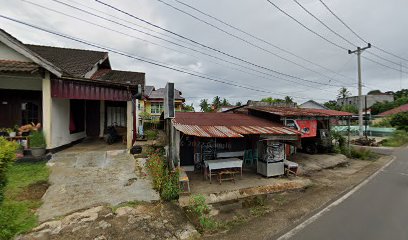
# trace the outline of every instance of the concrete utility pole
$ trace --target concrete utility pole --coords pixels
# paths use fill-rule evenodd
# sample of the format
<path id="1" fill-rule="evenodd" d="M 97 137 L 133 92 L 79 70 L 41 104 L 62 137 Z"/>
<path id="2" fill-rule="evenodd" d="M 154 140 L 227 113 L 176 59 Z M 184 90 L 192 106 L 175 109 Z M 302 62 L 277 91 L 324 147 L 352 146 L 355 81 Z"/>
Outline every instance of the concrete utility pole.
<path id="1" fill-rule="evenodd" d="M 351 51 L 352 50 L 348 50 L 348 53 L 351 54 L 355 53 L 357 54 L 358 68 L 358 87 L 359 105 L 359 137 L 363 137 L 363 106 L 362 91 L 362 87 L 361 68 L 361 53 L 365 50 L 372 47 L 370 43 L 368 43 L 368 46 L 363 48 L 357 47 L 357 50 Z"/>

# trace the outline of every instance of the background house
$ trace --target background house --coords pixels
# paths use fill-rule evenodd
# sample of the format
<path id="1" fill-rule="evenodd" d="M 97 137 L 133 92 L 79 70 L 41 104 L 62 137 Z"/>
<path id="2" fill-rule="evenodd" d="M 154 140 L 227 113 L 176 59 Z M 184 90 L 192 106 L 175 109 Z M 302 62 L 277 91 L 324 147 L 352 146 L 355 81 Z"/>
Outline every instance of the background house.
<path id="1" fill-rule="evenodd" d="M 369 108 L 374 104 L 378 102 L 390 102 L 394 101 L 394 97 L 392 93 L 378 93 L 376 94 L 362 95 L 363 101 L 363 107 L 365 104 L 365 98 L 367 102 L 367 108 Z M 354 96 L 350 97 L 337 99 L 337 105 L 341 106 L 346 105 L 352 105 L 358 107 L 359 105 L 359 97 L 357 96 Z"/>
<path id="2" fill-rule="evenodd" d="M 137 113 L 135 105 L 136 99 L 141 98 L 146 74 L 135 72 L 112 70 L 107 52 L 52 47 L 24 44 L 4 31 L 0 29 L 0 127 L 12 127 L 33 122 L 42 124 L 48 150 L 55 149 L 89 136 L 94 137 L 102 137 L 107 126 L 116 125 L 126 128 L 126 138 L 129 148 L 136 138 L 137 120 Z"/>
<path id="3" fill-rule="evenodd" d="M 322 109 L 329 110 L 329 108 L 328 108 L 322 104 L 319 103 L 313 100 L 310 100 L 306 102 L 299 105 L 299 108 L 312 109 Z"/>
<path id="4" fill-rule="evenodd" d="M 142 101 L 138 101 L 138 108 L 140 112 L 145 112 L 150 114 L 153 121 L 158 121 L 162 112 L 164 111 L 163 105 L 164 101 L 165 90 L 164 88 L 160 88 L 156 90 L 153 86 L 144 86 L 144 97 Z M 175 89 L 175 111 L 181 111 L 185 100 L 181 95 L 182 95 L 181 91 Z"/>

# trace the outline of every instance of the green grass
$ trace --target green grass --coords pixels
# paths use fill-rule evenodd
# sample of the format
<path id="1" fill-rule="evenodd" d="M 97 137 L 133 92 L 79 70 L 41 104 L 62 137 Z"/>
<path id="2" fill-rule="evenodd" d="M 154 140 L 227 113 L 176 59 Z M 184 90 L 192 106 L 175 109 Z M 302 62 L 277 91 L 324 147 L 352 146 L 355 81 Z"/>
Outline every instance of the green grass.
<path id="1" fill-rule="evenodd" d="M 360 148 L 351 148 L 350 154 L 351 158 L 363 160 L 369 160 L 373 161 L 378 159 L 379 157 L 379 155 L 373 152 L 368 149 Z"/>
<path id="2" fill-rule="evenodd" d="M 381 143 L 383 146 L 390 147 L 399 147 L 404 145 L 408 143 L 408 134 L 407 132 L 402 130 L 399 130 L 395 132 L 394 133 L 390 138 L 386 139 Z"/>
<path id="3" fill-rule="evenodd" d="M 156 130 L 146 130 L 145 133 L 147 139 L 150 140 L 156 140 L 158 136 L 158 131 Z"/>
<path id="4" fill-rule="evenodd" d="M 44 161 L 38 161 L 40 162 L 28 163 L 16 163 L 11 166 L 7 173 L 8 182 L 5 188 L 5 197 L 4 201 L 0 206 L 0 239 L 11 239 L 16 235 L 28 231 L 37 225 L 37 218 L 35 215 L 35 210 L 41 206 L 41 199 L 24 199 L 23 194 L 29 190 L 29 187 L 36 183 L 46 182 L 48 180 L 49 172 L 48 168 L 46 166 Z"/>

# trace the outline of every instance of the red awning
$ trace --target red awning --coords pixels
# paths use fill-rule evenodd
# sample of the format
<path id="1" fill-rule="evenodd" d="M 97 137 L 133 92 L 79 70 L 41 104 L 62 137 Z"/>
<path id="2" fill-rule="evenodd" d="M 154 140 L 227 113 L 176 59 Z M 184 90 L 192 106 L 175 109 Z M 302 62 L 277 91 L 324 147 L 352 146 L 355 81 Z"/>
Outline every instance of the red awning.
<path id="1" fill-rule="evenodd" d="M 97 100 L 120 101 L 130 101 L 131 95 L 128 90 L 122 86 L 121 88 L 113 86 L 108 86 L 96 83 L 89 82 L 85 82 L 70 80 L 53 79 L 51 82 L 51 96 L 54 98 L 77 99 L 92 100 Z"/>

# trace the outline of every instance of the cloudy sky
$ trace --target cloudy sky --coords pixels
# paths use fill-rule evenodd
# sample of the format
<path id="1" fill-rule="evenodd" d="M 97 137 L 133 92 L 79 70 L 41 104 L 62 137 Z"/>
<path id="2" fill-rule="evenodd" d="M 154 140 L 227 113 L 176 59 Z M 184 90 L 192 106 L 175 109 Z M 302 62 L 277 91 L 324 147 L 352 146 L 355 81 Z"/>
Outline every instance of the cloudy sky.
<path id="1" fill-rule="evenodd" d="M 322 102 L 335 98 L 337 90 L 346 85 L 353 94 L 357 94 L 357 55 L 349 55 L 346 50 L 366 45 L 327 11 L 319 0 L 296 0 L 353 45 L 331 32 L 308 14 L 293 0 L 270 0 L 275 4 L 306 26 L 344 49 L 335 46 L 315 35 L 278 10 L 266 0 L 161 0 L 101 0 L 129 13 L 201 44 L 201 46 L 150 25 L 91 0 L 57 0 L 118 22 L 113 23 L 69 7 L 53 0 L 0 0 L 0 14 L 44 28 L 84 40 L 135 56 L 146 58 L 185 71 L 228 83 L 224 84 L 174 71 L 112 53 L 110 57 L 114 69 L 146 72 L 146 84 L 162 88 L 168 81 L 176 83 L 176 88 L 181 90 L 187 101 L 197 106 L 201 98 L 212 98 L 216 95 L 229 99 L 231 103 L 270 96 L 277 98 L 289 95 L 300 103 L 310 99 Z M 408 0 L 323 0 L 337 15 L 365 40 L 380 48 L 393 53 L 408 60 L 408 14 Z M 364 92 L 379 88 L 384 91 L 408 88 L 408 61 L 389 55 L 375 47 L 363 53 L 362 61 Z M 25 43 L 74 48 L 97 49 L 93 47 L 37 30 L 0 18 L 0 27 Z M 222 20 L 254 37 L 227 26 L 180 3 L 185 3 Z M 214 28 L 163 3 L 169 4 L 205 21 L 218 28 Z M 388 68 L 372 62 L 365 58 L 370 59 L 393 68 Z M 72 18 L 61 13 L 84 19 L 89 23 Z M 50 8 L 46 9 L 29 3 L 29 1 Z M 56 13 L 49 9 L 60 11 Z"/>

